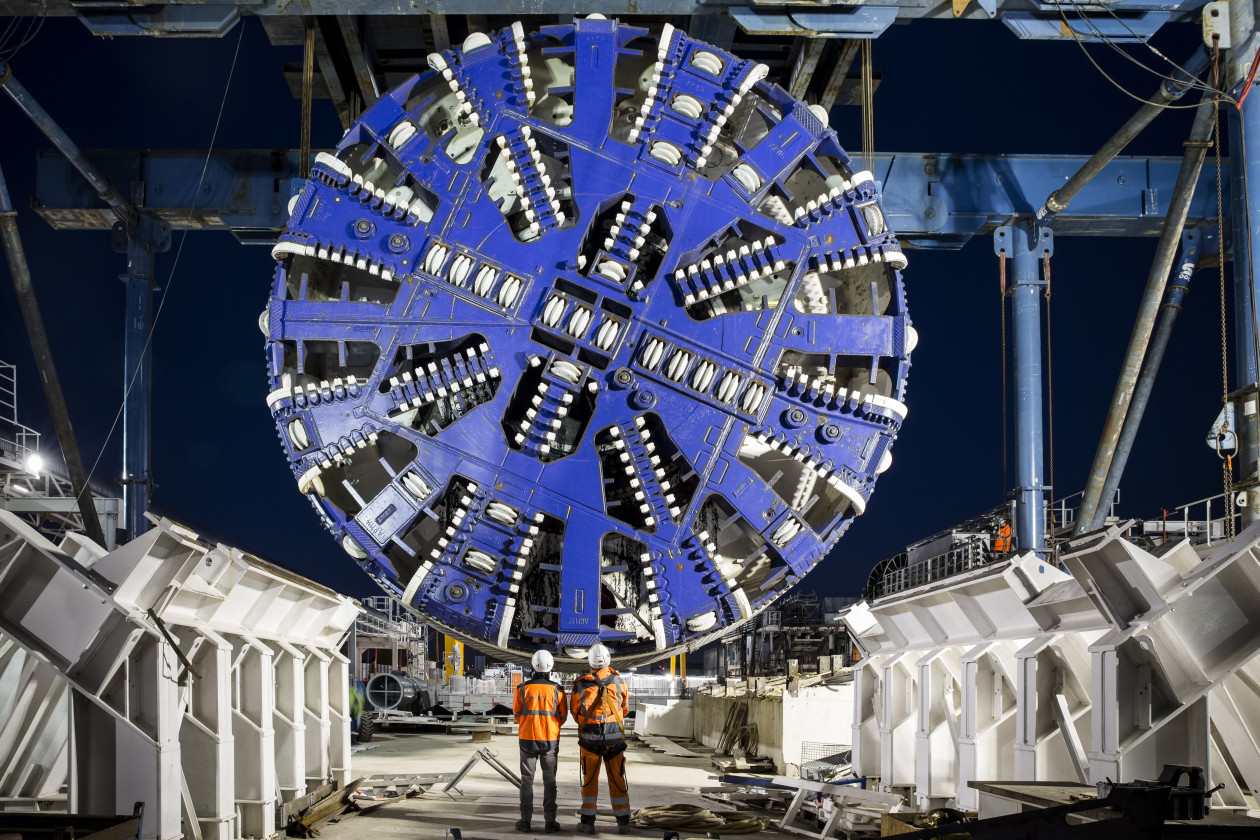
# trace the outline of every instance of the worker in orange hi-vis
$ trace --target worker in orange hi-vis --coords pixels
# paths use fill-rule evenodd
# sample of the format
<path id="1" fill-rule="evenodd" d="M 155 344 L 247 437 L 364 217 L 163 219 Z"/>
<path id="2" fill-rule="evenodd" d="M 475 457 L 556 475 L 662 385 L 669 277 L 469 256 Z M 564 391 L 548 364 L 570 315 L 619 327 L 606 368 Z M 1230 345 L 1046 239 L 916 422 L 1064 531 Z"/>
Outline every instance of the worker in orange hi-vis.
<path id="1" fill-rule="evenodd" d="M 590 672 L 575 679 L 571 693 L 571 709 L 579 728 L 580 770 L 582 789 L 579 832 L 594 835 L 597 807 L 599 771 L 602 762 L 606 773 L 610 799 L 620 835 L 629 832 L 630 808 L 624 753 L 626 746 L 623 723 L 628 711 L 628 690 L 625 682 L 617 671 L 611 668 L 611 654 L 605 645 L 596 644 L 587 652 Z"/>
<path id="2" fill-rule="evenodd" d="M 1010 551 L 1012 542 L 1012 530 L 1009 522 L 1003 520 L 998 530 L 994 545 L 995 553 L 1002 554 Z"/>
<path id="3" fill-rule="evenodd" d="M 513 710 L 517 724 L 520 750 L 520 819 L 515 825 L 516 830 L 530 833 L 533 808 L 533 781 L 537 763 L 542 765 L 543 792 L 544 831 L 550 833 L 560 831 L 561 827 L 557 821 L 556 780 L 560 729 L 568 716 L 568 705 L 563 688 L 551 680 L 550 673 L 554 664 L 552 653 L 540 649 L 533 656 L 531 662 L 534 673 L 531 679 L 521 683 L 514 692 Z"/>

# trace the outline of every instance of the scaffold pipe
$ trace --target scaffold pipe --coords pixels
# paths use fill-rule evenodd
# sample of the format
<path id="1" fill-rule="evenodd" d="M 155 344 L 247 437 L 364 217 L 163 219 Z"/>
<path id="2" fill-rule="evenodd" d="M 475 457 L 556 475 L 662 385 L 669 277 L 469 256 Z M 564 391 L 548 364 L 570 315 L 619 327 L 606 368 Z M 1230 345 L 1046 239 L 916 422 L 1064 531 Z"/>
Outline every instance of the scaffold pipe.
<path id="1" fill-rule="evenodd" d="M 1179 244 L 1193 193 L 1206 153 L 1207 143 L 1212 127 L 1214 100 L 1207 94 L 1198 108 L 1169 208 L 1118 380 L 1081 502 L 1076 531 L 1081 533 L 1101 527 L 1107 507 L 1099 505 L 1100 499 L 1107 498 L 1105 484 L 1119 445 L 1142 370 L 1143 359 L 1147 357 L 1152 332 Z M 1149 354 L 1154 365 L 1148 365 L 1144 374 L 1153 380 L 1164 347 L 1158 343 Z M 1125 460 L 1149 393 L 1149 383 L 1137 410 L 1124 456 Z M 1124 464 L 1122 459 L 1114 476 L 1114 483 L 1117 487 Z"/>

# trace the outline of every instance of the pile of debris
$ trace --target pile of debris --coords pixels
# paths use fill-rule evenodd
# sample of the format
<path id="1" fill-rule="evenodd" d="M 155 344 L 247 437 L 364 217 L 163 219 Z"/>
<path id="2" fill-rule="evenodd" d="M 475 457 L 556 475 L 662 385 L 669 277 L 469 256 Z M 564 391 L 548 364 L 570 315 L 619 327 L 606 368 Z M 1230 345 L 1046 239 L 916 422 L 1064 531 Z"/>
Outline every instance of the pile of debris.
<path id="1" fill-rule="evenodd" d="M 848 836 L 859 835 L 880 836 L 885 815 L 895 811 L 905 811 L 902 796 L 865 789 L 865 778 L 838 779 L 831 782 L 776 776 L 769 780 L 755 776 L 721 776 L 721 785 L 700 789 L 704 798 L 734 806 L 738 808 L 772 812 L 782 810 L 782 817 L 774 824 L 783 831 L 819 839 L 835 837 L 842 830 Z M 814 825 L 813 829 L 800 827 L 801 822 Z"/>

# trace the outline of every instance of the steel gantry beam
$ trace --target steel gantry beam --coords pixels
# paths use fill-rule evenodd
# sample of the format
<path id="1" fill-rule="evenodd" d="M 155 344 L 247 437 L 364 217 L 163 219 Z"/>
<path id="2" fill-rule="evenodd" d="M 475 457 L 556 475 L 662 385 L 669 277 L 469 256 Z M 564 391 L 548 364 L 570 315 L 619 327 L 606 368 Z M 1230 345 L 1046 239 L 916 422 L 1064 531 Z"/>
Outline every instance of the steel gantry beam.
<path id="1" fill-rule="evenodd" d="M 824 8 L 812 0 L 789 0 L 771 5 L 743 2 L 709 4 L 698 0 L 587 0 L 583 4 L 551 0 L 430 0 L 423 10 L 430 18 L 433 43 L 414 48 L 445 50 L 451 45 L 446 16 L 477 17 L 510 16 L 523 19 L 528 29 L 536 18 L 598 13 L 633 23 L 649 16 L 660 18 L 684 16 L 732 21 L 747 35 L 813 39 L 876 38 L 894 23 L 918 19 L 998 20 L 1021 39 L 1093 42 L 1146 40 L 1167 23 L 1197 19 L 1203 1 L 1165 2 L 1158 0 L 1125 0 L 1123 21 L 1109 7 L 1074 8 L 1070 23 L 1053 3 L 1032 8 L 1021 0 L 934 0 L 880 0 L 855 2 Z M 394 0 L 216 0 L 206 3 L 188 0 L 160 3 L 137 3 L 132 0 L 95 0 L 90 4 L 71 0 L 0 0 L 0 16 L 76 16 L 93 32 L 101 36 L 220 37 L 234 28 L 244 16 L 261 17 L 270 31 L 273 22 L 300 19 L 305 16 L 360 18 L 366 36 L 405 27 L 415 16 L 415 8 Z M 705 38 L 719 47 L 726 48 L 719 40 Z"/>
<path id="2" fill-rule="evenodd" d="M 976 235 L 990 233 L 1020 217 L 1033 215 L 1047 195 L 1082 165 L 1085 156 L 942 155 L 900 153 L 875 155 L 872 166 L 877 181 L 881 181 L 889 223 L 914 248 L 959 248 Z M 201 194 L 193 194 L 206 153 L 191 151 L 123 151 L 90 153 L 102 171 L 116 182 L 143 183 L 146 212 L 178 229 L 231 231 L 241 242 L 271 244 L 287 219 L 287 204 L 298 176 L 298 155 L 286 150 L 219 151 L 211 155 Z M 1159 236 L 1180 165 L 1180 158 L 1118 157 L 1055 219 L 1055 236 Z M 72 176 L 70 164 L 59 155 L 47 151 L 37 157 L 35 211 L 59 231 L 109 228 L 114 215 L 85 182 Z M 1188 213 L 1187 228 L 1215 223 L 1215 171 L 1211 166 L 1200 176 Z"/>

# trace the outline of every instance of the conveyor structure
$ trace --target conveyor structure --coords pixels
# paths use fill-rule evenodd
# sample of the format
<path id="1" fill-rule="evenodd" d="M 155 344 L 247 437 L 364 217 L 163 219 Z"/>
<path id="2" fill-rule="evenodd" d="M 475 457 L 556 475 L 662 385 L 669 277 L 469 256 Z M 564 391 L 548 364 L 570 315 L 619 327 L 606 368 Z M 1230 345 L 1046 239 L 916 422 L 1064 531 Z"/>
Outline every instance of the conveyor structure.
<path id="1" fill-rule="evenodd" d="M 383 588 L 423 612 L 445 632 L 521 662 L 542 646 L 572 663 L 597 641 L 610 645 L 625 665 L 656 659 L 756 613 L 818 563 L 865 507 L 907 411 L 902 401 L 914 334 L 899 273 L 907 262 L 882 210 L 872 173 L 856 170 L 819 109 L 765 82 L 766 69 L 666 26 L 659 36 L 594 15 L 527 34 L 520 23 L 428 57 L 431 69 L 380 98 L 347 133 L 334 154 L 320 153 L 277 246 L 274 294 L 260 324 L 268 339 L 272 390 L 267 400 L 298 483 L 339 543 Z"/>

